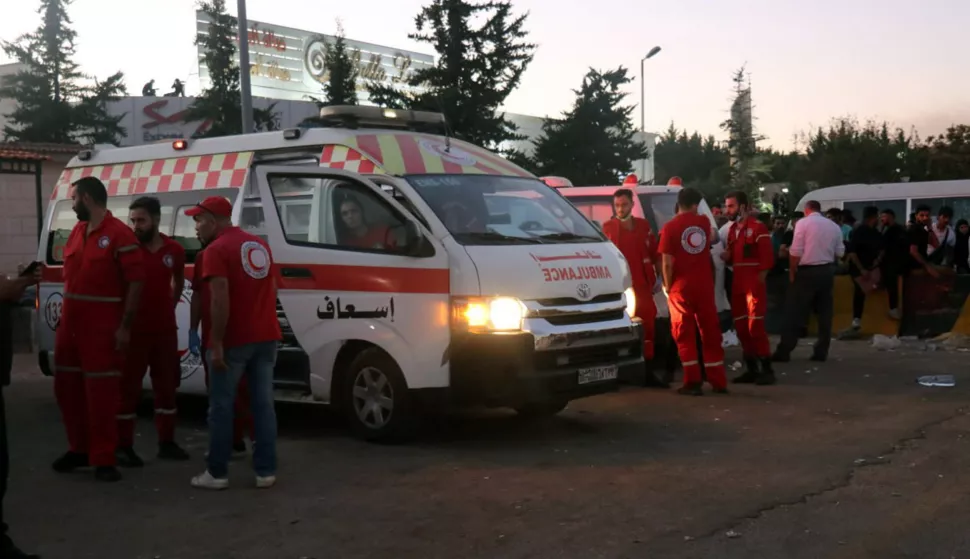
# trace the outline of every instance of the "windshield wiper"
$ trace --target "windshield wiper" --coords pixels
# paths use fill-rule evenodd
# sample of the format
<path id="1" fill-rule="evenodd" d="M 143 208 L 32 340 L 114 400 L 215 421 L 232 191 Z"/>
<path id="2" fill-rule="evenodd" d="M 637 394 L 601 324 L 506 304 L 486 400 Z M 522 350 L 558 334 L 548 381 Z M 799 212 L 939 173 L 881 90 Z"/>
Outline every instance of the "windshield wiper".
<path id="1" fill-rule="evenodd" d="M 483 232 L 466 232 L 453 234 L 456 238 L 469 241 L 479 241 L 500 244 L 542 244 L 538 238 L 531 238 L 511 236 L 506 235 L 492 231 L 485 231 Z"/>
<path id="2" fill-rule="evenodd" d="M 545 240 L 581 241 L 585 241 L 598 242 L 602 240 L 601 238 L 587 235 L 579 235 L 569 232 L 558 232 L 538 236 L 538 238 Z"/>

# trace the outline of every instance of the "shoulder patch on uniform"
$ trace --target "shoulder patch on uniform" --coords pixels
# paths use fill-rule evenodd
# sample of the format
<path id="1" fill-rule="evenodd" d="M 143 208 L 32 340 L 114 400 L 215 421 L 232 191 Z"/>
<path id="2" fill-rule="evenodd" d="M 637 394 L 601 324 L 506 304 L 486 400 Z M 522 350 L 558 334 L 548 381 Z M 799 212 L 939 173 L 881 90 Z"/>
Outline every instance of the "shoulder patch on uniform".
<path id="1" fill-rule="evenodd" d="M 104 249 L 108 247 L 110 243 L 110 239 L 107 235 L 103 235 L 98 239 L 97 243 L 99 248 Z"/>
<path id="2" fill-rule="evenodd" d="M 270 260 L 268 252 L 263 245 L 255 241 L 247 241 L 242 244 L 240 249 L 242 265 L 244 272 L 251 277 L 255 279 L 264 279 L 269 275 L 270 269 Z"/>
<path id="3" fill-rule="evenodd" d="M 172 268 L 174 264 L 174 259 L 172 255 L 170 254 L 165 254 L 162 260 L 164 265 L 169 268 Z"/>
<path id="4" fill-rule="evenodd" d="M 698 254 L 703 251 L 706 243 L 706 234 L 703 229 L 697 226 L 690 226 L 685 229 L 681 236 L 681 241 L 683 249 L 690 254 Z"/>

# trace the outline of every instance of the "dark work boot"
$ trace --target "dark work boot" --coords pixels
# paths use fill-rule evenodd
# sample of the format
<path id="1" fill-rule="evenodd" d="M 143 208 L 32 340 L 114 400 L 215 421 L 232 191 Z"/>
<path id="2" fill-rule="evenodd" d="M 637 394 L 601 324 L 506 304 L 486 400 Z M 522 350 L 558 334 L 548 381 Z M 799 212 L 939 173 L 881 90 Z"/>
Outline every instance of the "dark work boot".
<path id="1" fill-rule="evenodd" d="M 690 383 L 684 385 L 677 390 L 677 393 L 681 395 L 696 396 L 703 396 L 702 383 Z"/>
<path id="2" fill-rule="evenodd" d="M 85 468 L 89 466 L 88 455 L 83 453 L 77 453 L 69 451 L 53 462 L 52 467 L 57 473 L 68 473 L 80 468 Z"/>
<path id="3" fill-rule="evenodd" d="M 771 363 L 771 358 L 765 357 L 761 359 L 761 370 L 755 381 L 755 384 L 761 386 L 772 385 L 776 383 L 776 378 Z"/>
<path id="4" fill-rule="evenodd" d="M 116 450 L 116 457 L 119 466 L 126 468 L 139 468 L 144 466 L 144 462 L 137 454 L 132 447 L 121 447 Z"/>
<path id="5" fill-rule="evenodd" d="M 164 442 L 160 442 L 157 457 L 162 460 L 181 461 L 185 461 L 190 459 L 189 454 L 176 443 L 173 441 L 166 441 Z"/>
<path id="6" fill-rule="evenodd" d="M 643 386 L 653 388 L 669 389 L 670 387 L 669 383 L 659 378 L 653 373 L 652 361 L 645 361 L 645 377 Z"/>
<path id="7" fill-rule="evenodd" d="M 745 372 L 732 380 L 733 383 L 738 384 L 753 384 L 756 380 L 760 372 L 759 371 L 758 361 L 755 357 L 745 356 L 744 358 L 746 366 Z"/>
<path id="8" fill-rule="evenodd" d="M 122 478 L 120 471 L 115 466 L 97 466 L 95 473 L 95 479 L 104 482 L 116 482 L 121 480 Z"/>

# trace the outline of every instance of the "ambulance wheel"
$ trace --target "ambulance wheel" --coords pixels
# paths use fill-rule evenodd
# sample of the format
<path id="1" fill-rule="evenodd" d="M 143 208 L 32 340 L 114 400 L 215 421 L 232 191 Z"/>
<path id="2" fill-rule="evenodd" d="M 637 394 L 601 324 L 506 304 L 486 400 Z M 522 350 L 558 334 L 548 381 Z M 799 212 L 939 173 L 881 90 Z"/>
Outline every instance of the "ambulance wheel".
<path id="1" fill-rule="evenodd" d="M 341 406 L 354 434 L 365 440 L 375 442 L 397 442 L 413 436 L 416 425 L 412 404 L 405 380 L 397 364 L 388 354 L 377 348 L 369 348 L 358 354 L 345 371 Z"/>
<path id="2" fill-rule="evenodd" d="M 568 401 L 556 401 L 552 402 L 541 402 L 525 404 L 514 409 L 519 416 L 525 419 L 540 419 L 554 416 L 564 410 L 568 406 Z"/>

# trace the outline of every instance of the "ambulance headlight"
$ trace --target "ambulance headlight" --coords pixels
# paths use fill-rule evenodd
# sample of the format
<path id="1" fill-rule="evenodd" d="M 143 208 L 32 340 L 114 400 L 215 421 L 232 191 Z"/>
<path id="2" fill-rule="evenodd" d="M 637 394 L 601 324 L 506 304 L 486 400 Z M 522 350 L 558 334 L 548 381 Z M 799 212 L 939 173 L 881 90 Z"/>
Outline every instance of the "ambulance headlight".
<path id="1" fill-rule="evenodd" d="M 626 309 L 628 314 L 631 318 L 635 316 L 636 308 L 636 297 L 632 288 L 627 288 L 624 292 L 624 296 L 626 303 Z"/>
<path id="2" fill-rule="evenodd" d="M 492 298 L 478 298 L 458 299 L 453 301 L 453 322 L 456 328 L 473 332 L 505 332 L 520 331 L 526 312 L 526 308 L 520 300 L 510 297 L 494 297 Z"/>

